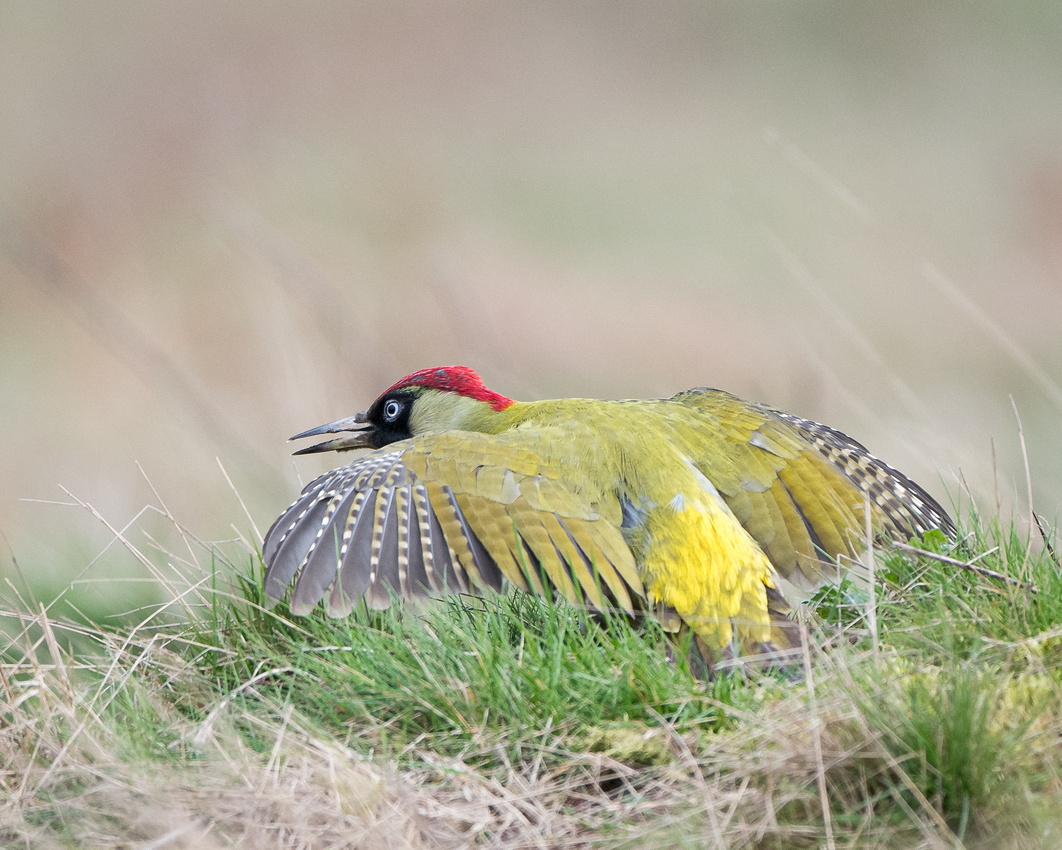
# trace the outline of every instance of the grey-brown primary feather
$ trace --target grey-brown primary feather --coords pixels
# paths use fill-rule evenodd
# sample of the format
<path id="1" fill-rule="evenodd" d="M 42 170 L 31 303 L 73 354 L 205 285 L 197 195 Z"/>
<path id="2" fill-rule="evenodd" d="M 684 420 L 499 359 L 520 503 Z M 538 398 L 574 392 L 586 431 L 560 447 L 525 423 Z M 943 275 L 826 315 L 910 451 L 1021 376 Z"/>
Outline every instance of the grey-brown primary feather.
<path id="1" fill-rule="evenodd" d="M 392 488 L 387 493 L 386 502 L 377 515 L 378 530 L 377 537 L 373 543 L 373 550 L 370 560 L 370 573 L 371 583 L 366 597 L 370 607 L 379 611 L 390 606 L 392 596 L 401 596 L 402 590 L 398 560 L 399 515 L 398 508 L 398 489 Z M 380 500 L 385 500 L 381 493 Z"/>
<path id="2" fill-rule="evenodd" d="M 408 594 L 413 595 L 431 592 L 431 585 L 427 573 L 423 549 L 421 521 L 420 514 L 415 494 L 416 485 L 411 485 L 407 490 L 407 505 L 408 515 L 406 525 L 406 586 Z"/>
<path id="3" fill-rule="evenodd" d="M 284 594 L 295 575 L 303 559 L 321 530 L 321 524 L 328 507 L 328 500 L 318 500 L 313 493 L 304 496 L 277 520 L 265 539 L 264 558 L 269 567 L 266 574 L 265 590 L 270 598 L 280 598 Z"/>
<path id="4" fill-rule="evenodd" d="M 323 598 L 332 582 L 329 570 L 334 571 L 341 558 L 343 530 L 347 512 L 338 510 L 345 505 L 349 505 L 355 497 L 356 491 L 338 493 L 325 504 L 325 511 L 318 523 L 318 533 L 301 561 L 291 601 L 292 612 L 299 615 L 307 613 Z M 317 497 L 323 500 L 325 493 Z"/>
<path id="5" fill-rule="evenodd" d="M 326 571 L 341 559 L 344 543 L 344 521 L 349 516 L 352 504 L 358 500 L 359 493 L 355 491 L 340 491 L 328 501 L 322 518 L 318 523 L 320 532 L 303 558 L 305 565 L 301 567 L 292 597 L 292 611 L 298 613 L 308 612 L 323 598 L 331 583 L 325 580 L 322 569 Z"/>
<path id="6" fill-rule="evenodd" d="M 340 616 L 362 598 L 370 585 L 370 576 L 368 570 L 362 568 L 363 552 L 370 550 L 373 533 L 373 523 L 377 493 L 373 491 L 358 491 L 358 496 L 351 506 L 352 511 L 346 522 L 349 529 L 349 537 L 340 564 L 340 579 L 333 591 L 332 603 L 329 612 L 336 616 Z M 327 571 L 331 566 L 322 562 L 320 569 Z"/>

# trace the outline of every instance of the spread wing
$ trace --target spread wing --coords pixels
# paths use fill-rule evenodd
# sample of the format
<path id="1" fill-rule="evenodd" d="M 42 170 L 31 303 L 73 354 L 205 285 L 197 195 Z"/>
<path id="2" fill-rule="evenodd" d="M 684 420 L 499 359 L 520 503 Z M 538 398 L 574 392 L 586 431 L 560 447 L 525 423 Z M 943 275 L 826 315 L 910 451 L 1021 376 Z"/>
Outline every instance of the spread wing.
<path id="1" fill-rule="evenodd" d="M 266 595 L 279 600 L 293 581 L 291 612 L 305 615 L 322 599 L 330 616 L 345 616 L 363 596 L 371 607 L 387 608 L 392 598 L 499 589 L 508 581 L 524 590 L 555 591 L 570 600 L 599 608 L 614 607 L 633 612 L 645 595 L 631 553 L 619 529 L 622 513 L 617 498 L 598 492 L 579 477 L 577 464 L 565 469 L 563 478 L 548 457 L 552 436 L 524 430 L 499 436 L 459 431 L 396 442 L 313 480 L 267 532 L 264 543 Z"/>
<path id="2" fill-rule="evenodd" d="M 922 488 L 866 451 L 862 445 L 836 430 L 762 405 L 748 405 L 719 390 L 700 389 L 683 392 L 671 399 L 694 409 L 705 418 L 699 444 L 705 447 L 695 462 L 702 473 L 715 485 L 739 520 L 760 545 L 781 575 L 803 589 L 819 584 L 839 556 L 856 557 L 865 538 L 865 504 L 869 496 L 872 524 L 877 535 L 901 537 L 937 528 L 954 537 L 954 524 L 945 510 Z"/>

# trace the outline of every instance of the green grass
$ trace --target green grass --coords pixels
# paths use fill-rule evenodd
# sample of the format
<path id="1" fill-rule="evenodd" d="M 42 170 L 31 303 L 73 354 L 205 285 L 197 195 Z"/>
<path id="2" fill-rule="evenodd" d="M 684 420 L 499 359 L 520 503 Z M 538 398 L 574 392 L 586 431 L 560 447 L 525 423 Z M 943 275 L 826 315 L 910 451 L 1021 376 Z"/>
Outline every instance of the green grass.
<path id="1" fill-rule="evenodd" d="M 970 518 L 959 547 L 928 539 L 921 546 L 1032 583 L 1036 592 L 927 558 L 895 551 L 877 552 L 877 652 L 867 628 L 867 593 L 849 583 L 816 596 L 814 630 L 829 651 L 815 651 L 805 677 L 750 670 L 729 672 L 708 683 L 696 681 L 655 622 L 591 616 L 568 605 L 517 593 L 480 599 L 453 598 L 380 612 L 359 609 L 349 619 L 291 618 L 285 605 L 265 606 L 257 555 L 229 583 L 214 567 L 186 597 L 193 619 L 103 628 L 68 623 L 18 606 L 6 613 L 0 786 L 4 792 L 0 836 L 5 846 L 115 846 L 168 839 L 168 846 L 503 846 L 952 847 L 1055 847 L 1062 836 L 1062 754 L 1062 579 L 1052 553 L 1008 530 Z"/>
<path id="2" fill-rule="evenodd" d="M 694 681 L 685 666 L 668 663 L 665 636 L 654 620 L 634 624 L 621 617 L 595 618 L 566 604 L 516 592 L 482 599 L 452 597 L 404 611 L 398 605 L 380 613 L 360 608 L 346 620 L 332 620 L 320 613 L 295 621 L 283 605 L 267 612 L 258 582 L 247 581 L 242 586 L 252 606 L 226 608 L 215 630 L 198 632 L 196 642 L 220 647 L 203 657 L 219 690 L 234 688 L 264 667 L 283 667 L 286 671 L 258 689 L 278 703 L 292 702 L 326 730 L 349 726 L 374 739 L 380 734 L 400 748 L 419 735 L 432 734 L 440 752 L 458 756 L 475 749 L 481 740 L 508 740 L 517 758 L 522 741 L 509 735 L 512 728 L 570 730 L 603 724 L 652 721 L 657 713 L 684 727 L 714 729 L 726 723 L 725 705 L 751 700 L 751 695 L 730 677 L 717 680 L 708 692 Z M 379 728 L 379 718 L 390 716 L 387 728 Z"/>

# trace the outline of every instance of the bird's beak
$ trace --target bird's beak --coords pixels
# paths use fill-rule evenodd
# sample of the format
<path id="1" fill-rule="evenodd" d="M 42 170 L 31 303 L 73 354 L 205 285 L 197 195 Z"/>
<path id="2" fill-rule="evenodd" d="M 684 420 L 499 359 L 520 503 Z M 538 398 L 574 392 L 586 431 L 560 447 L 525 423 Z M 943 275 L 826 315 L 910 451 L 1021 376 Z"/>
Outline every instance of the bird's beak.
<path id="1" fill-rule="evenodd" d="M 307 430 L 291 437 L 289 441 L 325 434 L 345 432 L 355 432 L 348 436 L 337 438 L 295 451 L 293 455 L 299 455 L 331 451 L 341 451 L 374 447 L 370 441 L 370 434 L 372 427 L 367 421 L 366 413 L 362 412 L 355 415 Z"/>

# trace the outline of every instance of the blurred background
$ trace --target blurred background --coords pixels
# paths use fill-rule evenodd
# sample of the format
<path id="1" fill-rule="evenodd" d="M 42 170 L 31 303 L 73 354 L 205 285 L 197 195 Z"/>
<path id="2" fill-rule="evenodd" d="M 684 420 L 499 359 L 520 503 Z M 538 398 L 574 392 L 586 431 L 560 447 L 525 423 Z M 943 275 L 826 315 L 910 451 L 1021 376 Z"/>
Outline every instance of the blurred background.
<path id="1" fill-rule="evenodd" d="M 288 435 L 362 409 L 395 379 L 422 366 L 467 363 L 492 387 L 515 398 L 662 396 L 696 385 L 716 386 L 842 428 L 952 506 L 961 499 L 1029 525 L 1023 436 L 1036 511 L 1055 523 L 1062 493 L 1062 5 L 1039 2 L 800 2 L 340 3 L 4 4 L 0 14 L 0 557 L 2 580 L 45 601 L 74 583 L 71 599 L 95 617 L 160 596 L 150 570 L 114 540 L 116 532 L 168 570 L 240 559 L 303 484 L 334 462 L 329 456 L 291 459 Z"/>

